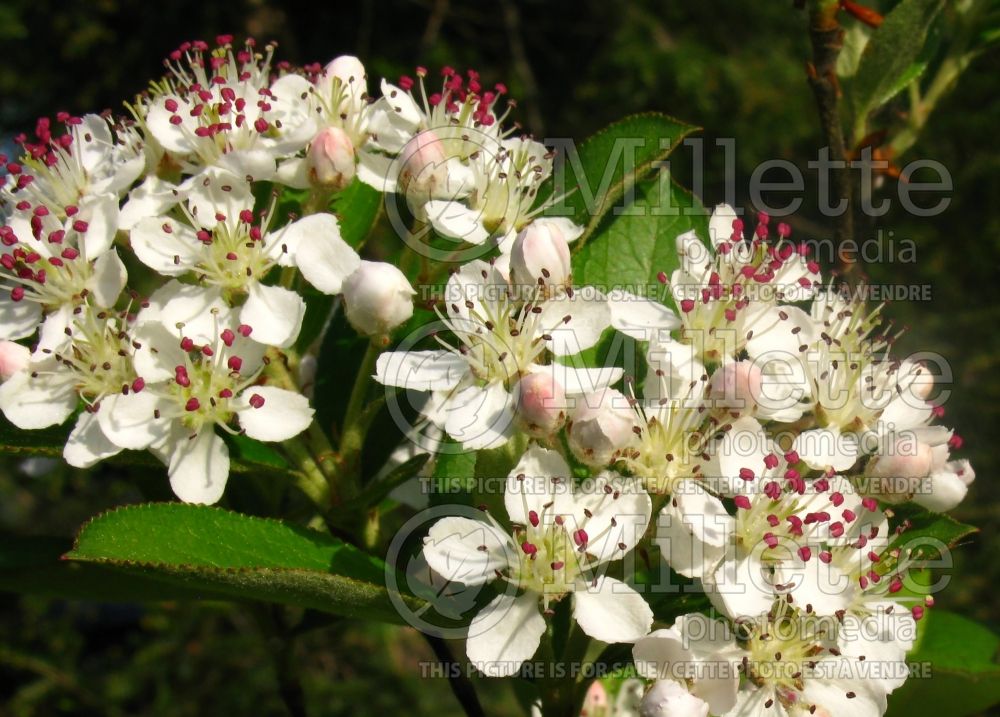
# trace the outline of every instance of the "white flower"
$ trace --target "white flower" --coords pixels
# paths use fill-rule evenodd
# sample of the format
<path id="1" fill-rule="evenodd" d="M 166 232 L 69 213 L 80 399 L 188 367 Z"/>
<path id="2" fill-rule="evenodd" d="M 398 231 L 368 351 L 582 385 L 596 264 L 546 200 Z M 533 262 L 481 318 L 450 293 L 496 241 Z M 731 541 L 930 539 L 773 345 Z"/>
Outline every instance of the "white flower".
<path id="1" fill-rule="evenodd" d="M 361 261 L 360 266 L 343 281 L 343 291 L 346 317 L 351 325 L 361 334 L 369 336 L 380 336 L 385 335 L 409 320 L 413 312 L 413 297 L 416 293 L 403 273 L 391 263 Z"/>
<path id="2" fill-rule="evenodd" d="M 710 251 L 692 231 L 676 237 L 681 266 L 671 274 L 669 284 L 680 311 L 682 326 L 679 339 L 695 346 L 702 361 L 720 362 L 724 357 L 734 358 L 745 347 L 753 354 L 763 352 L 763 346 L 755 350 L 749 345 L 753 338 L 776 326 L 775 311 L 780 300 L 796 301 L 813 295 L 813 286 L 819 279 L 818 268 L 814 263 L 805 261 L 794 246 L 782 238 L 769 245 L 759 233 L 751 242 L 745 242 L 739 232 L 726 237 L 717 226 L 728 221 L 732 224 L 733 209 L 721 204 L 716 210 L 709 227 L 715 243 Z M 791 307 L 780 307 L 788 313 L 798 310 Z"/>
<path id="3" fill-rule="evenodd" d="M 730 617 L 756 616 L 768 610 L 777 594 L 793 593 L 797 602 L 821 614 L 833 614 L 844 607 L 842 592 L 834 585 L 814 584 L 822 575 L 804 570 L 793 580 L 782 569 L 828 558 L 827 548 L 853 540 L 867 527 L 865 503 L 847 479 L 837 476 L 805 482 L 789 464 L 798 458 L 792 454 L 783 455 L 769 441 L 755 420 L 746 416 L 733 422 L 722 438 L 707 447 L 709 456 L 702 481 L 686 480 L 675 485 L 672 499 L 660 514 L 656 539 L 670 565 L 682 575 L 702 579 L 714 603 Z M 733 497 L 736 513 L 732 516 L 710 489 Z"/>
<path id="4" fill-rule="evenodd" d="M 215 166 L 226 169 L 241 177 L 268 180 L 275 178 L 278 160 L 297 154 L 316 135 L 318 128 L 311 100 L 313 85 L 302 75 L 286 74 L 271 82 L 273 46 L 268 46 L 262 54 L 250 42 L 241 50 L 233 50 L 229 38 L 221 38 L 221 47 L 212 53 L 203 42 L 186 43 L 171 55 L 167 63 L 169 73 L 136 107 L 136 113 L 147 130 L 181 167 L 182 173 L 196 176 L 204 167 Z"/>
<path id="5" fill-rule="evenodd" d="M 130 233 L 133 250 L 142 262 L 166 276 L 181 276 L 191 271 L 206 288 L 204 295 L 206 304 L 223 295 L 229 300 L 246 296 L 240 312 L 241 323 L 254 325 L 259 342 L 286 347 L 297 337 L 305 311 L 305 303 L 299 295 L 286 288 L 264 284 L 263 280 L 274 266 L 296 266 L 309 283 L 325 293 L 340 293 L 344 279 L 360 266 L 360 258 L 341 238 L 337 219 L 331 214 L 309 215 L 274 231 L 269 230 L 273 212 L 258 217 L 253 210 L 253 196 L 247 183 L 222 170 L 206 170 L 189 192 L 183 208 L 187 223 L 165 216 L 150 216 L 138 222 Z"/>
<path id="6" fill-rule="evenodd" d="M 82 117 L 63 117 L 68 132 L 62 137 L 54 139 L 48 119 L 41 120 L 35 129 L 40 135 L 37 143 L 25 142 L 26 152 L 19 163 L 8 164 L 8 171 L 13 167 L 14 185 L 9 192 L 12 203 L 26 198 L 31 204 L 45 206 L 65 220 L 64 208 L 73 207 L 80 209 L 92 199 L 108 194 L 120 197 L 144 170 L 141 142 L 134 130 L 120 126 L 115 128 L 116 138 L 106 120 L 98 115 L 89 114 Z"/>
<path id="7" fill-rule="evenodd" d="M 551 603 L 572 595 L 574 618 L 587 635 L 605 642 L 633 642 L 647 633 L 654 617 L 642 597 L 625 583 L 600 573 L 598 568 L 625 555 L 643 535 L 651 515 L 651 500 L 635 481 L 606 471 L 580 489 L 575 487 L 569 467 L 558 453 L 531 445 L 507 479 L 504 503 L 515 529 L 512 537 L 495 523 L 485 523 L 459 517 L 445 518 L 434 525 L 424 543 L 423 554 L 429 566 L 441 576 L 472 586 L 500 578 L 510 586 L 479 613 L 470 624 L 466 650 L 470 661 L 491 677 L 512 675 L 535 653 L 546 625 L 543 614 Z"/>
<path id="8" fill-rule="evenodd" d="M 535 205 L 539 187 L 552 172 L 552 154 L 544 145 L 526 138 L 503 140 L 494 145 L 488 138 L 467 163 L 469 172 L 460 193 L 462 198 L 444 197 L 433 197 L 422 207 L 429 221 L 440 234 L 472 244 L 482 244 L 492 237 L 502 237 L 519 232 L 532 218 L 543 210 L 546 205 Z M 551 270 L 568 278 L 568 248 L 559 267 L 553 266 Z M 439 164 L 448 172 L 454 185 L 454 168 L 446 164 Z M 514 282 L 524 282 L 525 278 L 513 275 Z"/>
<path id="9" fill-rule="evenodd" d="M 65 332 L 73 312 L 86 301 L 102 309 L 114 306 L 126 282 L 126 269 L 112 245 L 117 228 L 118 206 L 115 195 L 105 194 L 93 197 L 80 207 L 62 207 L 63 218 L 56 217 L 57 211 L 46 206 L 21 202 L 0 230 L 3 252 L 0 256 L 0 339 L 17 339 L 30 336 L 41 322 L 45 321 L 39 337 L 39 348 L 57 348 L 66 342 Z"/>
<path id="10" fill-rule="evenodd" d="M 653 717 L 666 717 L 692 715 L 725 714 L 734 706 L 740 681 L 739 665 L 743 654 L 734 641 L 731 629 L 723 622 L 708 618 L 698 612 L 678 617 L 671 628 L 655 630 L 635 643 L 633 655 L 637 672 L 642 676 L 656 681 L 644 700 L 641 714 Z"/>
<path id="11" fill-rule="evenodd" d="M 899 679 L 884 679 L 879 676 L 893 673 L 905 676 L 907 669 L 904 659 L 905 651 L 898 643 L 890 645 L 878 639 L 856 638 L 849 625 L 794 609 L 789 600 L 781 599 L 762 619 L 737 624 L 736 630 L 747 653 L 743 664 L 747 679 L 742 684 L 735 707 L 729 714 L 753 717 L 779 714 L 796 715 L 857 715 L 861 717 L 880 717 L 886 710 L 888 693 L 903 680 Z"/>
<path id="12" fill-rule="evenodd" d="M 142 391 L 112 397 L 97 417 L 106 435 L 118 446 L 134 449 L 150 448 L 167 466 L 174 493 L 185 502 L 214 503 L 221 497 L 229 474 L 229 451 L 215 427 L 234 434 L 231 424 L 236 418 L 243 433 L 260 441 L 284 441 L 307 429 L 313 414 L 306 398 L 297 393 L 258 383 L 263 366 L 264 347 L 248 337 L 254 332 L 220 304 L 180 325 L 162 323 L 164 307 L 153 304 L 138 316 L 133 336 L 136 345 L 135 366 L 145 385 Z"/>
<path id="13" fill-rule="evenodd" d="M 378 357 L 375 377 L 382 385 L 439 393 L 437 423 L 452 437 L 471 449 L 500 446 L 513 434 L 515 403 L 511 392 L 516 381 L 532 372 L 552 376 L 571 397 L 606 387 L 621 378 L 621 369 L 611 368 L 596 369 L 578 368 L 551 361 L 550 357 L 573 355 L 595 344 L 608 324 L 608 308 L 603 296 L 589 291 L 568 291 L 560 296 L 522 302 L 515 300 L 513 289 L 493 266 L 478 260 L 468 263 L 450 277 L 444 293 L 445 310 L 438 313 L 443 324 L 459 341 L 456 348 L 437 338 L 446 348 L 440 350 L 387 352 Z"/>
<path id="14" fill-rule="evenodd" d="M 78 467 L 88 467 L 103 459 L 117 454 L 122 449 L 107 438 L 99 423 L 98 415 L 109 411 L 105 404 L 110 397 L 143 391 L 145 382 L 136 375 L 132 360 L 133 350 L 125 319 L 85 306 L 66 328 L 68 340 L 60 349 L 41 349 L 0 387 L 0 409 L 13 424 L 24 429 L 38 429 L 63 423 L 76 410 L 82 398 L 85 407 L 67 441 L 64 451 L 66 462 Z"/>

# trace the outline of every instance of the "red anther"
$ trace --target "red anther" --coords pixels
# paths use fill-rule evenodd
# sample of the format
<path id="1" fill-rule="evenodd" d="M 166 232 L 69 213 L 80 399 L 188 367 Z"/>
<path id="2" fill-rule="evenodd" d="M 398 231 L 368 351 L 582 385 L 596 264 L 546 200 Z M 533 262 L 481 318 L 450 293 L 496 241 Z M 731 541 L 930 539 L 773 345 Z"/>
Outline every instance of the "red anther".
<path id="1" fill-rule="evenodd" d="M 180 344 L 180 348 L 186 352 L 191 352 L 194 348 L 194 341 L 189 337 L 185 337 L 181 339 Z"/>
<path id="2" fill-rule="evenodd" d="M 521 545 L 522 550 L 526 555 L 533 556 L 537 553 L 537 546 L 530 542 L 525 541 Z"/>
<path id="3" fill-rule="evenodd" d="M 256 409 L 260 408 L 265 404 L 265 399 L 260 395 L 255 393 L 250 397 L 249 402 L 250 406 Z"/>
<path id="4" fill-rule="evenodd" d="M 248 325 L 242 324 L 237 327 L 237 332 L 245 338 L 250 336 L 252 332 L 252 328 Z"/>
<path id="5" fill-rule="evenodd" d="M 233 331 L 228 328 L 221 332 L 220 337 L 225 345 L 228 347 L 232 346 L 235 339 L 235 335 Z"/>
<path id="6" fill-rule="evenodd" d="M 587 545 L 589 538 L 587 532 L 582 528 L 573 532 L 573 539 L 576 545 L 583 547 Z"/>
<path id="7" fill-rule="evenodd" d="M 743 495 L 739 495 L 734 498 L 734 502 L 737 508 L 748 510 L 751 508 L 751 501 L 747 496 Z"/>
<path id="8" fill-rule="evenodd" d="M 811 550 L 809 546 L 803 546 L 799 548 L 798 553 L 799 557 L 806 563 L 811 557 Z"/>
<path id="9" fill-rule="evenodd" d="M 141 392 L 145 386 L 145 382 L 143 378 L 139 377 L 132 382 L 131 387 L 132 391 L 136 393 Z"/>
<path id="10" fill-rule="evenodd" d="M 185 407 L 185 411 L 192 412 L 200 410 L 200 403 L 198 399 L 193 397 L 186 402 Z"/>
<path id="11" fill-rule="evenodd" d="M 242 365 L 242 359 L 238 356 L 232 356 L 227 360 L 227 365 L 230 370 L 238 373 L 241 369 Z"/>
<path id="12" fill-rule="evenodd" d="M 739 476 L 742 480 L 747 481 L 751 481 L 755 479 L 754 471 L 748 468 L 744 467 L 739 469 Z"/>
<path id="13" fill-rule="evenodd" d="M 533 511 L 529 511 L 528 517 L 529 521 L 533 527 L 537 527 L 540 521 L 538 515 L 536 511 L 532 510 Z"/>
<path id="14" fill-rule="evenodd" d="M 680 306 L 681 310 L 685 313 L 689 313 L 693 310 L 695 306 L 695 302 L 690 299 L 685 299 L 680 302 Z"/>

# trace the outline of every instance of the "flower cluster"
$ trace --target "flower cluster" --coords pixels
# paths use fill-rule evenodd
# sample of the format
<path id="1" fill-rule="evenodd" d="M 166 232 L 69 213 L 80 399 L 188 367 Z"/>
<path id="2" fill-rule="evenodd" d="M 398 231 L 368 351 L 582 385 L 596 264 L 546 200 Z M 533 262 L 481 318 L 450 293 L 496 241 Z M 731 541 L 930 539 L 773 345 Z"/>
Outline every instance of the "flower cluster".
<path id="1" fill-rule="evenodd" d="M 543 618 L 561 598 L 572 597 L 572 615 L 586 635 L 607 642 L 633 642 L 641 675 L 656 681 L 643 700 L 642 715 L 778 714 L 883 714 L 888 693 L 903 682 L 914 623 L 933 600 L 903 589 L 922 555 L 906 546 L 905 522 L 894 525 L 893 504 L 911 501 L 938 512 L 958 505 L 974 475 L 967 462 L 949 460 L 961 443 L 950 430 L 930 424 L 944 412 L 933 402 L 933 376 L 921 363 L 893 359 L 878 315 L 824 283 L 804 247 L 792 243 L 788 227 L 761 214 L 749 238 L 734 210 L 721 204 L 712 215 L 707 238 L 691 232 L 677 237 L 677 269 L 660 279 L 678 309 L 676 314 L 649 300 L 572 284 L 569 243 L 580 229 L 538 218 L 517 233 L 504 271 L 499 262 L 470 261 L 449 279 L 440 307 L 439 349 L 388 352 L 379 357 L 377 379 L 388 386 L 429 393 L 423 416 L 453 441 L 473 450 L 531 441 L 506 483 L 506 522 L 486 512 L 482 521 L 448 517 L 433 526 L 422 550 L 429 566 L 443 578 L 471 585 L 497 580 L 506 587 L 469 625 L 469 659 L 490 674 L 511 674 L 533 655 L 546 628 Z M 643 595 L 609 575 L 609 566 L 645 540 L 654 545 L 675 573 L 699 580 L 722 619 L 693 614 L 637 639 L 653 622 Z M 645 376 L 623 375 L 622 368 L 588 366 L 581 354 L 610 330 L 626 334 L 644 348 Z"/>
<path id="2" fill-rule="evenodd" d="M 639 708 L 643 715 L 883 714 L 887 695 L 902 683 L 914 624 L 931 601 L 904 587 L 923 555 L 905 545 L 907 522 L 897 520 L 892 506 L 911 501 L 937 513 L 957 506 L 975 475 L 967 461 L 950 459 L 962 439 L 934 421 L 944 415 L 927 365 L 889 356 L 893 337 L 880 315 L 821 279 L 819 267 L 784 225 L 761 213 L 752 228 L 726 204 L 713 211 L 705 237 L 692 231 L 676 237 L 676 260 L 660 272 L 660 297 L 575 282 L 571 249 L 585 231 L 565 217 L 546 216 L 554 156 L 545 146 L 507 126 L 507 88 L 446 67 L 436 92 L 424 68 L 371 96 L 364 66 L 353 56 L 302 69 L 272 62 L 273 48 L 220 36 L 216 47 L 191 41 L 169 55 L 166 75 L 130 104 L 130 118 L 58 115 L 19 140 L 23 156 L 0 159 L 6 171 L 0 190 L 0 410 L 18 428 L 37 429 L 75 421 L 63 450 L 67 463 L 86 468 L 126 450 L 148 450 L 166 465 L 173 490 L 185 502 L 214 503 L 224 494 L 233 440 L 292 442 L 314 423 L 306 385 L 316 336 L 302 337 L 308 297 L 324 294 L 377 353 L 373 377 L 389 392 L 421 393 L 419 417 L 436 435 L 431 450 L 488 451 L 507 458 L 502 514 L 443 518 L 430 529 L 421 552 L 431 570 L 444 580 L 497 589 L 468 626 L 467 656 L 488 675 L 512 675 L 535 654 L 563 600 L 582 634 L 601 641 L 633 643 L 638 673 L 652 682 Z M 358 182 L 401 199 L 412 220 L 400 265 L 363 258 L 330 203 Z M 635 548 L 657 550 L 675 574 L 699 581 L 721 618 L 692 613 L 663 628 L 626 568 Z M 406 260 L 418 227 L 476 254 L 452 266 L 420 258 L 437 320 L 389 351 L 393 333 L 412 320 L 415 294 Z M 642 360 L 625 369 L 605 353 L 626 342 Z"/>
<path id="3" fill-rule="evenodd" d="M 225 35 L 212 47 L 202 42 L 185 43 L 166 60 L 167 73 L 129 106 L 131 117 L 61 115 L 39 120 L 33 137 L 18 136 L 21 157 L 0 157 L 5 172 L 0 189 L 0 278 L 0 340 L 4 340 L 0 409 L 15 426 L 30 430 L 59 425 L 76 416 L 63 453 L 68 463 L 84 468 L 127 449 L 149 450 L 167 465 L 173 490 L 184 501 L 211 503 L 221 498 L 229 471 L 229 449 L 223 433 L 279 442 L 293 438 L 310 426 L 313 412 L 300 389 L 272 367 L 299 339 L 309 291 L 338 296 L 347 319 L 358 332 L 379 341 L 412 316 L 414 290 L 396 266 L 362 259 L 341 235 L 340 219 L 328 210 L 331 196 L 356 179 L 384 186 L 383 151 L 374 142 L 379 105 L 368 96 L 365 68 L 355 57 L 340 57 L 323 67 L 295 68 L 272 63 L 273 47 L 260 48 L 251 40 L 238 47 Z"/>

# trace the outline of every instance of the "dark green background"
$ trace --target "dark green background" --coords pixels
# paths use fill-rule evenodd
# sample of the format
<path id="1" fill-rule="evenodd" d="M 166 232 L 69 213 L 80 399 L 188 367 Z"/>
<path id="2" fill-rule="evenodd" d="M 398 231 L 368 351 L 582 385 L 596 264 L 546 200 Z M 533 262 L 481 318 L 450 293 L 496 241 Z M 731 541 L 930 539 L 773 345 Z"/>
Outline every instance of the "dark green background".
<path id="1" fill-rule="evenodd" d="M 31 129 L 37 115 L 115 109 L 161 71 L 161 57 L 182 41 L 228 32 L 279 41 L 278 57 L 295 63 L 325 61 L 340 53 L 358 54 L 372 75 L 394 78 L 418 65 L 476 67 L 487 84 L 503 80 L 520 101 L 515 117 L 537 136 L 581 138 L 628 113 L 656 109 L 703 127 L 707 148 L 718 137 L 736 137 L 737 201 L 747 207 L 747 180 L 757 162 L 781 157 L 804 168 L 822 142 L 803 66 L 809 53 L 804 14 L 787 1 L 730 0 L 701 3 L 588 0 L 544 2 L 373 2 L 288 3 L 232 0 L 224 3 L 189 2 L 5 0 L 0 6 L 0 137 Z M 910 218 L 898 206 L 875 225 L 861 224 L 859 239 L 879 228 L 893 231 L 897 246 L 910 239 L 917 247 L 917 262 L 864 267 L 878 282 L 929 285 L 933 301 L 893 304 L 886 311 L 906 331 L 897 351 L 936 351 L 949 358 L 956 383 L 945 422 L 961 433 L 979 478 L 955 517 L 983 528 L 981 535 L 957 552 L 957 578 L 938 604 L 998 627 L 1000 614 L 994 590 L 999 573 L 996 429 L 1000 406 L 1000 280 L 1000 152 L 995 139 L 1000 113 L 997 73 L 999 55 L 996 49 L 980 58 L 936 111 L 919 143 L 902 159 L 931 158 L 945 164 L 954 178 L 949 209 L 935 218 Z M 283 714 L 274 660 L 278 644 L 267 638 L 268 614 L 221 605 L 141 607 L 82 604 L 0 595 L 0 714 Z M 412 632 L 340 622 L 306 634 L 290 659 L 314 714 L 455 713 L 458 709 L 443 680 L 419 680 L 416 662 L 433 658 L 427 645 Z M 85 474 L 59 468 L 41 477 L 30 476 L 10 465 L 0 476 L 0 530 L 25 534 L 68 534 L 104 506 L 169 496 L 163 475 L 134 478 L 108 468 Z M 799 238 L 827 238 L 832 226 L 814 213 L 815 177 L 807 173 L 806 205 L 793 221 Z M 723 198 L 724 165 L 721 151 L 708 151 L 703 200 L 712 205 Z M 491 713 L 515 713 L 514 695 L 498 683 L 484 683 L 483 699 Z M 673 159 L 677 176 L 690 181 L 690 152 L 681 150 Z M 895 198 L 895 181 L 887 180 L 877 195 Z"/>

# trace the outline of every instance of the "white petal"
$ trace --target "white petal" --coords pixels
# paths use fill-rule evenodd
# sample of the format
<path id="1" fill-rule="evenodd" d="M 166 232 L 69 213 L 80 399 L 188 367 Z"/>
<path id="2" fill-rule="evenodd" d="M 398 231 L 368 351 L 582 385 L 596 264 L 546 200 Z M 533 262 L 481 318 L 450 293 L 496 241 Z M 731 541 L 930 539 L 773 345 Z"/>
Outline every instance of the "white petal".
<path id="1" fill-rule="evenodd" d="M 159 144 L 167 151 L 178 154 L 187 154 L 193 150 L 194 146 L 191 140 L 191 135 L 197 126 L 197 120 L 190 115 L 192 107 L 187 100 L 179 96 L 163 96 L 150 104 L 145 120 L 146 125 L 150 132 Z M 172 98 L 179 106 L 175 114 L 182 119 L 181 124 L 175 125 L 169 121 L 174 114 L 165 109 L 165 103 Z"/>
<path id="2" fill-rule="evenodd" d="M 538 596 L 529 592 L 516 598 L 506 594 L 500 595 L 492 601 L 474 618 L 469 627 L 466 650 L 469 661 L 479 670 L 488 676 L 499 677 L 514 675 L 523 663 L 535 654 L 547 625 L 538 608 Z"/>
<path id="3" fill-rule="evenodd" d="M 579 584 L 573 595 L 573 614 L 576 621 L 587 635 L 607 643 L 633 642 L 648 634 L 653 621 L 653 613 L 641 595 L 625 583 L 607 576 L 597 577 L 597 587 L 587 584 Z"/>
<path id="4" fill-rule="evenodd" d="M 69 436 L 63 452 L 63 456 L 67 463 L 77 468 L 89 468 L 101 460 L 115 455 L 123 449 L 111 442 L 105 435 L 101 428 L 96 414 L 84 411 L 79 417 L 73 430 Z"/>
<path id="5" fill-rule="evenodd" d="M 73 128 L 74 142 L 73 151 L 78 157 L 82 166 L 88 173 L 101 166 L 109 157 L 113 139 L 107 121 L 97 114 L 88 114 L 81 118 L 80 123 Z"/>
<path id="6" fill-rule="evenodd" d="M 296 339 L 300 331 L 305 311 L 305 302 L 297 293 L 279 286 L 267 286 L 257 282 L 251 282 L 248 288 L 248 297 L 240 312 L 240 322 L 253 328 L 253 339 L 259 342 L 284 348 L 290 346 Z"/>
<path id="7" fill-rule="evenodd" d="M 73 412 L 78 402 L 78 397 L 73 387 L 72 378 L 59 371 L 54 361 L 35 364 L 22 371 L 16 373 L 0 386 L 0 409 L 11 423 L 22 429 L 39 429 L 63 423 Z M 55 372 L 53 376 L 40 372 L 37 378 L 31 378 L 31 370 Z"/>
<path id="8" fill-rule="evenodd" d="M 842 472 L 852 467 L 857 460 L 859 449 L 856 438 L 850 434 L 843 434 L 833 429 L 813 429 L 799 434 L 794 443 L 794 449 L 802 460 L 812 468 L 822 470 L 830 468 L 837 472 Z"/>
<path id="9" fill-rule="evenodd" d="M 735 528 L 735 521 L 728 513 L 720 500 L 706 491 L 704 487 L 695 481 L 689 480 L 680 484 L 673 494 L 679 512 L 697 540 L 715 548 L 720 548 L 727 544 L 733 535 Z"/>
<path id="10" fill-rule="evenodd" d="M 294 157 L 280 163 L 274 177 L 274 182 L 296 189 L 308 189 L 310 186 L 308 162 L 305 157 Z"/>
<path id="11" fill-rule="evenodd" d="M 39 330 L 38 341 L 34 354 L 37 357 L 43 357 L 61 350 L 69 344 L 71 340 L 67 330 L 72 328 L 74 307 L 70 305 L 63 305 L 46 317 Z"/>
<path id="12" fill-rule="evenodd" d="M 553 339 L 549 342 L 551 351 L 558 356 L 573 355 L 596 345 L 604 331 L 611 326 L 611 310 L 605 296 L 591 287 L 582 287 L 574 291 L 572 298 L 565 296 L 551 299 L 543 304 L 540 324 Z"/>
<path id="13" fill-rule="evenodd" d="M 661 511 L 658 516 L 655 540 L 663 558 L 676 572 L 687 577 L 701 579 L 712 572 L 723 556 L 724 550 L 696 539 L 694 531 L 679 508 L 670 501 Z M 693 522 L 700 519 L 693 516 L 687 520 Z"/>
<path id="14" fill-rule="evenodd" d="M 170 458 L 169 469 L 170 484 L 176 496 L 186 503 L 213 504 L 221 498 L 228 478 L 230 464 L 228 448 L 223 440 L 216 435 L 212 426 L 205 426 L 194 437 L 179 440 L 175 445 Z"/>
<path id="15" fill-rule="evenodd" d="M 89 260 L 93 260 L 99 257 L 111 247 L 118 229 L 119 217 L 119 210 L 118 197 L 111 194 L 107 194 L 87 199 L 81 207 L 77 218 L 86 221 L 88 226 L 81 243 L 84 256 Z"/>
<path id="16" fill-rule="evenodd" d="M 723 203 L 716 206 L 709 222 L 709 236 L 714 246 L 729 240 L 733 235 L 733 221 L 738 218 L 734 209 L 728 205 Z"/>
<path id="17" fill-rule="evenodd" d="M 178 276 L 189 270 L 198 260 L 200 253 L 194 230 L 186 225 L 169 218 L 150 216 L 139 221 L 130 232 L 131 247 L 139 260 L 159 273 L 169 276 Z"/>
<path id="18" fill-rule="evenodd" d="M 164 438 L 170 428 L 170 420 L 164 416 L 157 419 L 157 410 L 162 414 L 172 405 L 147 387 L 138 393 L 132 391 L 128 395 L 116 394 L 103 400 L 101 407 L 97 414 L 101 427 L 106 437 L 117 445 L 128 449 L 141 450 Z"/>
<path id="19" fill-rule="evenodd" d="M 477 245 L 483 244 L 489 237 L 489 232 L 484 228 L 482 212 L 468 207 L 463 203 L 455 201 L 431 200 L 424 205 L 428 220 L 437 232 L 446 237 L 458 239 L 470 244 Z"/>
<path id="20" fill-rule="evenodd" d="M 384 385 L 421 391 L 450 389 L 456 387 L 469 371 L 468 365 L 464 359 L 447 350 L 432 350 L 430 351 L 399 351 L 382 353 L 377 359 L 375 379 Z"/>
<path id="21" fill-rule="evenodd" d="M 621 558 L 641 540 L 649 526 L 652 510 L 651 498 L 638 479 L 623 477 L 611 471 L 605 471 L 585 485 L 593 487 L 585 493 L 577 491 L 576 498 L 577 511 L 590 510 L 590 517 L 584 520 L 575 510 L 574 514 L 584 527 L 590 539 L 585 552 L 594 557 L 597 564 Z"/>
<path id="22" fill-rule="evenodd" d="M 255 386 L 247 389 L 240 394 L 236 409 L 241 426 L 251 438 L 263 441 L 282 441 L 292 438 L 308 428 L 315 411 L 310 407 L 307 398 L 299 393 L 270 386 Z M 257 409 L 250 402 L 255 395 L 265 400 Z"/>
<path id="23" fill-rule="evenodd" d="M 496 578 L 496 571 L 503 570 L 516 561 L 518 557 L 509 537 L 490 524 L 461 517 L 446 517 L 434 524 L 423 542 L 423 555 L 430 568 L 445 580 L 461 583 L 468 586 L 481 585 Z"/>
<path id="24" fill-rule="evenodd" d="M 343 280 L 360 266 L 360 257 L 341 237 L 339 227 L 335 218 L 328 214 L 319 214 L 307 217 L 292 224 L 281 240 L 286 243 L 297 244 L 297 249 L 288 251 L 293 253 L 296 264 L 307 281 L 320 291 L 327 294 L 337 294 L 341 292 Z"/>
<path id="25" fill-rule="evenodd" d="M 737 557 L 729 556 L 722 562 L 710 580 L 706 580 L 706 588 L 713 603 L 726 615 L 732 619 L 744 617 L 756 617 L 767 612 L 773 604 L 775 593 L 772 577 L 764 572 L 762 563 L 756 555 Z"/>
<path id="26" fill-rule="evenodd" d="M 97 306 L 104 308 L 114 307 L 127 281 L 127 271 L 125 266 L 116 251 L 113 249 L 103 254 L 94 262 L 93 275 L 88 283 L 92 298 Z"/>
<path id="27" fill-rule="evenodd" d="M 216 167 L 211 167 L 188 179 L 180 186 L 179 191 L 187 197 L 188 210 L 202 228 L 213 229 L 218 223 L 217 215 L 222 215 L 231 223 L 237 221 L 241 211 L 245 209 L 253 209 L 254 201 L 250 186 L 244 178 L 247 173 L 230 171 Z"/>
<path id="28" fill-rule="evenodd" d="M 444 409 L 447 413 L 445 420 L 445 430 L 451 437 L 460 442 L 468 449 L 492 448 L 505 444 L 513 432 L 513 399 L 501 383 L 493 381 L 484 387 L 474 386 L 468 387 L 451 396 Z"/>
<path id="29" fill-rule="evenodd" d="M 137 187 L 131 192 L 119 215 L 119 227 L 124 230 L 129 230 L 144 218 L 164 215 L 171 208 L 184 198 L 178 187 L 151 174 Z"/>
<path id="30" fill-rule="evenodd" d="M 136 322 L 159 321 L 178 338 L 182 336 L 189 337 L 198 344 L 209 344 L 214 345 L 218 337 L 217 326 L 226 322 L 223 318 L 229 311 L 228 307 L 222 299 L 221 291 L 214 287 L 203 287 L 195 285 L 184 284 L 172 279 L 159 289 L 149 298 L 147 307 L 140 312 Z"/>
<path id="31" fill-rule="evenodd" d="M 929 483 L 930 492 L 918 491 L 913 498 L 914 502 L 930 510 L 937 512 L 944 512 L 952 510 L 960 504 L 968 492 L 968 487 L 974 478 L 975 474 L 967 460 L 948 462 L 942 469 L 932 471 L 929 477 L 929 481 L 924 481 L 925 485 Z"/>
<path id="32" fill-rule="evenodd" d="M 357 179 L 383 193 L 392 193 L 396 191 L 396 178 L 398 171 L 394 166 L 393 159 L 382 154 L 363 149 L 358 152 L 359 160 L 356 171 Z"/>
<path id="33" fill-rule="evenodd" d="M 547 449 L 533 443 L 529 446 L 507 478 L 504 497 L 505 506 L 511 521 L 516 524 L 529 525 L 529 512 L 533 511 L 540 516 L 543 514 L 543 506 L 552 501 L 556 492 L 567 492 L 572 486 L 572 473 L 567 463 L 557 451 Z"/>
<path id="34" fill-rule="evenodd" d="M 0 339 L 7 340 L 14 340 L 30 336 L 37 328 L 42 318 L 42 310 L 39 304 L 31 301 L 23 300 L 16 302 L 11 299 L 9 291 L 0 291 Z"/>
<path id="35" fill-rule="evenodd" d="M 754 331 L 751 339 L 747 342 L 746 349 L 751 358 L 769 354 L 772 361 L 777 356 L 786 356 L 789 363 L 795 363 L 802 354 L 799 347 L 812 345 L 817 337 L 816 324 L 809 314 L 796 307 L 790 306 L 775 306 L 745 317 L 744 332 Z"/>
<path id="36" fill-rule="evenodd" d="M 671 679 L 657 681 L 643 698 L 640 708 L 640 714 L 644 717 L 708 717 L 710 707 L 707 703 L 695 695 L 679 683 Z"/>
<path id="37" fill-rule="evenodd" d="M 636 296 L 627 292 L 617 292 L 608 298 L 611 313 L 610 318 L 611 326 L 623 334 L 640 341 L 650 341 L 659 336 L 661 331 L 667 331 L 680 327 L 680 322 L 675 313 L 667 307 L 657 301 Z"/>

